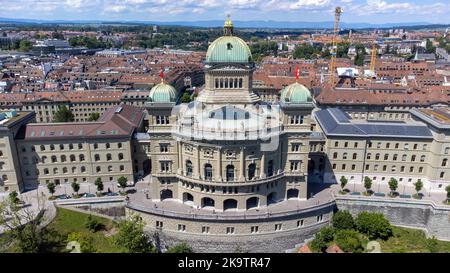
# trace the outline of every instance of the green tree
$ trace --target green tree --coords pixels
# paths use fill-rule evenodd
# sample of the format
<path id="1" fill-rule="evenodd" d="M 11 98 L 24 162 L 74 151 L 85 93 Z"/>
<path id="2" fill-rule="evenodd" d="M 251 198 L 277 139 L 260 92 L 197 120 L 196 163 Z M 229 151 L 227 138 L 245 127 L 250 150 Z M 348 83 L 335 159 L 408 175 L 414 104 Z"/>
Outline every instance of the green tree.
<path id="1" fill-rule="evenodd" d="M 53 122 L 70 122 L 74 121 L 74 116 L 72 112 L 65 106 L 64 105 L 59 107 L 58 111 L 55 112 Z"/>
<path id="2" fill-rule="evenodd" d="M 447 200 L 449 200 L 450 198 L 450 185 L 448 185 L 448 187 L 447 185 L 445 189 L 447 193 Z"/>
<path id="3" fill-rule="evenodd" d="M 354 64 L 358 66 L 363 66 L 364 64 L 365 55 L 366 53 L 365 46 L 361 44 L 357 44 L 355 47 L 356 51 L 356 55 L 357 54 L 355 58 Z"/>
<path id="4" fill-rule="evenodd" d="M 350 43 L 346 42 L 342 43 L 337 44 L 336 54 L 337 58 L 348 58 L 348 52 L 350 47 Z"/>
<path id="5" fill-rule="evenodd" d="M 95 113 L 91 113 L 88 118 L 88 121 L 96 121 L 100 118 L 100 114 L 96 112 Z"/>
<path id="6" fill-rule="evenodd" d="M 49 182 L 48 184 L 47 182 L 47 188 L 50 194 L 53 196 L 53 195 L 55 192 L 56 186 L 53 182 Z"/>
<path id="7" fill-rule="evenodd" d="M 80 244 L 80 251 L 83 253 L 93 253 L 97 252 L 93 244 L 93 238 L 89 236 L 80 232 L 73 232 L 69 234 L 68 233 L 67 242 L 67 243 L 72 242 L 76 242 Z"/>
<path id="8" fill-rule="evenodd" d="M 293 52 L 293 58 L 296 59 L 312 59 L 316 58 L 321 55 L 322 51 L 322 48 L 320 47 L 316 47 L 312 45 L 306 44 L 297 45 Z"/>
<path id="9" fill-rule="evenodd" d="M 119 186 L 120 187 L 124 190 L 127 186 L 127 181 L 128 181 L 126 177 L 122 176 L 118 178 L 118 182 Z"/>
<path id="10" fill-rule="evenodd" d="M 340 230 L 345 229 L 354 229 L 355 225 L 355 223 L 353 217 L 350 213 L 349 211 L 339 211 L 335 213 L 332 218 L 332 226 L 335 228 Z"/>
<path id="11" fill-rule="evenodd" d="M 72 182 L 71 186 L 74 192 L 76 192 L 77 196 L 80 189 L 80 185 L 76 182 Z"/>
<path id="12" fill-rule="evenodd" d="M 423 181 L 422 183 L 421 179 L 418 179 L 414 184 L 416 192 L 416 195 L 419 195 L 419 192 L 422 190 L 423 186 Z"/>
<path id="13" fill-rule="evenodd" d="M 367 176 L 365 176 L 364 181 L 364 186 L 366 190 L 366 192 L 369 192 L 370 188 L 371 190 L 372 184 L 372 179 L 371 179 Z"/>
<path id="14" fill-rule="evenodd" d="M 392 236 L 392 227 L 387 219 L 380 213 L 362 212 L 356 217 L 355 221 L 356 227 L 358 231 L 368 236 L 372 240 L 377 239 L 381 239 L 385 240 L 391 236 Z"/>
<path id="15" fill-rule="evenodd" d="M 357 231 L 353 230 L 338 230 L 335 235 L 334 240 L 334 241 L 344 252 L 357 253 L 363 252 L 364 248 L 362 245 L 362 241 L 360 235 Z"/>
<path id="16" fill-rule="evenodd" d="M 31 50 L 32 46 L 31 42 L 27 40 L 20 40 L 19 45 L 19 46 L 18 50 L 23 52 L 27 52 Z"/>
<path id="17" fill-rule="evenodd" d="M 9 193 L 9 199 L 10 199 L 12 203 L 17 204 L 19 200 L 17 191 L 11 191 L 13 192 Z"/>
<path id="18" fill-rule="evenodd" d="M 341 190 L 343 191 L 348 182 L 347 178 L 345 176 L 341 176 L 340 181 Z"/>
<path id="19" fill-rule="evenodd" d="M 192 249 L 185 243 L 182 243 L 168 249 L 166 253 L 194 253 Z"/>
<path id="20" fill-rule="evenodd" d="M 437 47 L 433 46 L 433 44 L 430 39 L 427 39 L 426 41 L 426 45 L 425 49 L 426 53 L 430 53 L 428 54 L 434 53 L 436 52 L 436 48 Z"/>
<path id="21" fill-rule="evenodd" d="M 99 192 L 103 191 L 104 187 L 103 183 L 100 177 L 96 179 L 94 183 L 97 188 L 98 193 Z"/>
<path id="22" fill-rule="evenodd" d="M 391 191 L 391 194 L 393 194 L 396 190 L 398 187 L 398 182 L 395 178 L 391 178 L 388 183 L 389 187 Z"/>
<path id="23" fill-rule="evenodd" d="M 324 227 L 316 234 L 315 238 L 311 241 L 310 245 L 313 251 L 318 252 L 325 252 L 330 242 L 333 241 L 335 230 L 333 227 Z"/>
<path id="24" fill-rule="evenodd" d="M 90 215 L 89 215 L 85 223 L 85 227 L 91 231 L 96 232 L 101 230 L 104 229 L 105 226 L 95 218 L 94 218 Z"/>
<path id="25" fill-rule="evenodd" d="M 144 233 L 144 224 L 142 220 L 136 215 L 129 219 L 119 223 L 119 230 L 114 240 L 115 244 L 125 252 L 130 253 L 154 253 L 158 250 L 151 244 L 150 239 L 147 234 Z"/>
<path id="26" fill-rule="evenodd" d="M 192 101 L 190 94 L 188 92 L 184 92 L 181 98 L 181 102 L 184 103 L 188 103 Z"/>

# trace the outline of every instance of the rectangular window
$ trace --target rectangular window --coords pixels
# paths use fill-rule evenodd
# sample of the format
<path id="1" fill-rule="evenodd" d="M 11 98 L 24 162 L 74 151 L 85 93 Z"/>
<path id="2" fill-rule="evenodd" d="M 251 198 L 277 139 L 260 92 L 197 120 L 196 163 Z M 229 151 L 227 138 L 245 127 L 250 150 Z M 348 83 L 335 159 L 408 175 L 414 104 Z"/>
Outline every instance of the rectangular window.
<path id="1" fill-rule="evenodd" d="M 290 168 L 291 171 L 299 171 L 299 167 L 300 163 L 299 161 L 291 161 Z"/>
<path id="2" fill-rule="evenodd" d="M 158 228 L 162 228 L 163 226 L 163 222 L 161 221 L 156 221 L 156 227 Z"/>
<path id="3" fill-rule="evenodd" d="M 317 219 L 317 222 L 322 222 L 323 220 L 323 215 L 321 214 L 322 215 L 318 215 L 316 219 Z"/>
<path id="4" fill-rule="evenodd" d="M 298 144 L 292 144 L 292 146 L 291 151 L 294 152 L 298 152 L 299 150 L 300 145 Z"/>
<path id="5" fill-rule="evenodd" d="M 297 227 L 302 227 L 304 224 L 304 220 L 302 219 L 303 220 L 298 220 L 297 223 Z"/>
<path id="6" fill-rule="evenodd" d="M 252 226 L 251 229 L 251 233 L 258 233 L 259 231 L 259 227 L 257 226 Z"/>
<path id="7" fill-rule="evenodd" d="M 235 230 L 234 227 L 227 227 L 226 230 L 226 234 L 234 234 Z"/>
<path id="8" fill-rule="evenodd" d="M 169 147 L 168 149 L 169 144 L 160 144 L 160 152 L 163 153 L 168 153 L 169 151 Z"/>
<path id="9" fill-rule="evenodd" d="M 210 231 L 210 227 L 206 226 L 202 226 L 202 233 L 207 234 L 209 234 Z"/>
<path id="10" fill-rule="evenodd" d="M 282 230 L 282 224 L 281 223 L 279 224 L 275 224 L 275 231 L 278 231 Z"/>
<path id="11" fill-rule="evenodd" d="M 182 232 L 186 231 L 186 226 L 182 224 L 179 224 L 178 227 L 178 231 L 184 231 Z"/>

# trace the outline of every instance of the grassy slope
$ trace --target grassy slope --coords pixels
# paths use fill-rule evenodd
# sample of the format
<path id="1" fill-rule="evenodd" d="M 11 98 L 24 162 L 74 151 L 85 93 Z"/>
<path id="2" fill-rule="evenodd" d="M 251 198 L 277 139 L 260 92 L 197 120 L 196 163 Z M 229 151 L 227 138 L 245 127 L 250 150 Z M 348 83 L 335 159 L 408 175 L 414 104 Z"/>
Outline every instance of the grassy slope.
<path id="1" fill-rule="evenodd" d="M 428 253 L 427 240 L 423 231 L 421 230 L 399 227 L 393 227 L 393 231 L 394 235 L 386 241 L 379 240 L 381 247 L 382 252 L 389 253 L 398 253 L 402 252 L 407 253 Z M 450 242 L 441 241 L 437 241 L 437 252 L 441 252 L 450 253 Z"/>
<path id="2" fill-rule="evenodd" d="M 118 250 L 115 246 L 112 241 L 112 237 L 106 237 L 102 231 L 94 233 L 88 230 L 85 226 L 85 222 L 87 221 L 89 214 L 87 214 L 70 210 L 61 208 L 57 208 L 57 217 L 49 224 L 48 228 L 54 230 L 65 238 L 67 238 L 67 235 L 72 232 L 80 232 L 92 238 L 94 247 L 100 252 L 105 253 L 118 252 Z M 94 216 L 91 217 L 95 219 L 104 225 L 106 228 L 108 230 L 114 227 L 114 223 L 110 219 Z"/>

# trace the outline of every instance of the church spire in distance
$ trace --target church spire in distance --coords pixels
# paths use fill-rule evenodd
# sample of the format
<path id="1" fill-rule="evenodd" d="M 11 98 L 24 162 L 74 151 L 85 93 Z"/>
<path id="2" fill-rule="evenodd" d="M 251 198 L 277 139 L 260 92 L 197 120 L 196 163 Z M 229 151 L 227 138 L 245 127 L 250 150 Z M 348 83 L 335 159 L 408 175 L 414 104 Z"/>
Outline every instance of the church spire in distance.
<path id="1" fill-rule="evenodd" d="M 228 13 L 227 18 L 224 25 L 224 35 L 227 36 L 232 36 L 233 34 L 234 28 L 233 23 L 230 18 L 230 13 L 229 15 Z"/>

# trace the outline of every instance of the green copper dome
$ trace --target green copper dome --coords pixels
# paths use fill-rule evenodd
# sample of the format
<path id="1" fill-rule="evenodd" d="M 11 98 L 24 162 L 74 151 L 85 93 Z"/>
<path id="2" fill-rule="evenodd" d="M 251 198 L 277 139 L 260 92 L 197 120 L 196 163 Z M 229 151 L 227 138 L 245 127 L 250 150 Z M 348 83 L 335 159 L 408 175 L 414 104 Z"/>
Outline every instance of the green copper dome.
<path id="1" fill-rule="evenodd" d="M 252 56 L 251 51 L 245 41 L 240 38 L 233 35 L 234 27 L 229 15 L 224 25 L 224 36 L 217 39 L 209 46 L 206 56 L 206 63 L 248 63 L 252 61 Z"/>
<path id="2" fill-rule="evenodd" d="M 168 103 L 175 102 L 177 93 L 176 89 L 172 86 L 163 82 L 158 84 L 151 89 L 149 97 L 149 101 L 153 102 L 162 103 Z"/>
<path id="3" fill-rule="evenodd" d="M 235 36 L 222 36 L 214 41 L 209 47 L 206 56 L 206 63 L 248 63 L 252 61 L 252 55 L 250 49 L 245 41 Z"/>
<path id="4" fill-rule="evenodd" d="M 307 103 L 312 102 L 312 97 L 310 91 L 303 85 L 296 82 L 284 88 L 281 92 L 281 101 L 288 103 Z"/>

